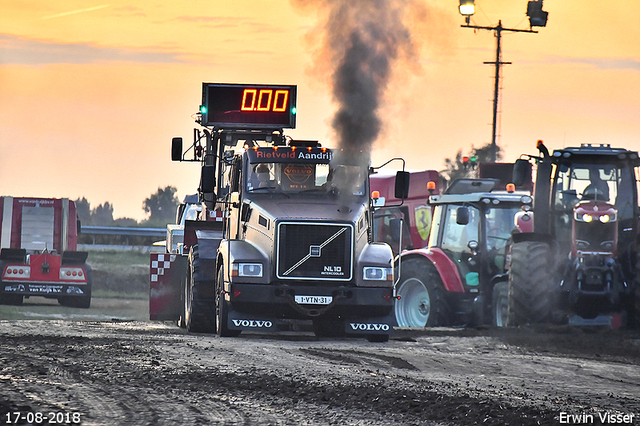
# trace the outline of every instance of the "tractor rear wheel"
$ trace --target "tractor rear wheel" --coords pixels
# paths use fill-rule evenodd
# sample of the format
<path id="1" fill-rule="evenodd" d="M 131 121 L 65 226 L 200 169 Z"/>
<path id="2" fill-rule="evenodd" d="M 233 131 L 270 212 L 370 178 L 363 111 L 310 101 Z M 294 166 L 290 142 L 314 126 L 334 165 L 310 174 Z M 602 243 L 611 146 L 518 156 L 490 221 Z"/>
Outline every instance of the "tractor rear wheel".
<path id="1" fill-rule="evenodd" d="M 636 275 L 634 281 L 634 287 L 632 297 L 633 298 L 629 320 L 631 328 L 640 329 L 640 253 L 639 253 L 636 260 L 635 271 Z"/>
<path id="2" fill-rule="evenodd" d="M 555 263 L 549 243 L 536 241 L 526 241 L 513 244 L 511 251 L 508 292 L 508 326 L 520 326 L 530 324 L 549 322 L 555 307 L 556 296 L 554 275 Z"/>
<path id="3" fill-rule="evenodd" d="M 398 326 L 403 327 L 420 327 L 447 326 L 450 322 L 450 307 L 446 295 L 446 291 L 440 276 L 434 265 L 427 259 L 416 258 L 403 261 L 401 268 L 401 275 L 397 293 L 400 298 L 395 302 L 395 313 Z"/>

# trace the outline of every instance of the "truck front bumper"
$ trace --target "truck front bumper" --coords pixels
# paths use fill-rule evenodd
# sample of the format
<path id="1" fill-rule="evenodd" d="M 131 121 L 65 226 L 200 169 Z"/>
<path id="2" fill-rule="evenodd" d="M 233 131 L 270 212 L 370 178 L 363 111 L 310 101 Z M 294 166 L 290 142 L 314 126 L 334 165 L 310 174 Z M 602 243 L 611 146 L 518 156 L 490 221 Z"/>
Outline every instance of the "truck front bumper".
<path id="1" fill-rule="evenodd" d="M 225 293 L 225 299 L 230 303 L 230 308 L 237 312 L 259 315 L 265 317 L 283 319 L 349 319 L 385 317 L 393 313 L 394 305 L 393 292 L 392 288 L 376 287 L 316 286 L 290 285 L 273 285 L 232 283 Z"/>

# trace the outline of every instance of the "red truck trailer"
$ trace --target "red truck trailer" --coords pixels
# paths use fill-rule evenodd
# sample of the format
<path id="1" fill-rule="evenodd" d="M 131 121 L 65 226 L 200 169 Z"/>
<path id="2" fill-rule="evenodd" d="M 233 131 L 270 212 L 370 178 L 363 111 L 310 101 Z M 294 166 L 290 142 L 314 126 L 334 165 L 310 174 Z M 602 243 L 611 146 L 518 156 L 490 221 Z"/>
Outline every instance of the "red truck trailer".
<path id="1" fill-rule="evenodd" d="M 57 299 L 61 305 L 82 308 L 89 308 L 91 299 L 91 268 L 86 264 L 87 252 L 77 251 L 78 222 L 75 203 L 65 198 L 58 199 L 44 198 L 22 198 L 3 196 L 0 200 L 0 269 L 1 275 L 0 304 L 21 305 L 24 297 L 39 296 Z"/>
<path id="2" fill-rule="evenodd" d="M 396 176 L 392 174 L 377 173 L 370 176 L 371 191 L 377 191 L 379 197 L 376 201 L 376 210 L 374 214 L 374 240 L 386 242 L 392 247 L 395 255 L 399 254 L 398 250 L 401 243 L 400 251 L 425 247 L 428 243 L 432 220 L 432 208 L 428 203 L 429 195 L 436 195 L 440 193 L 441 184 L 439 175 L 436 170 L 410 171 L 410 184 L 408 198 L 402 200 L 395 197 L 394 193 Z M 402 243 L 398 239 L 398 233 L 394 228 L 394 223 L 402 223 Z M 428 182 L 433 182 L 435 185 L 431 192 L 428 188 Z"/>

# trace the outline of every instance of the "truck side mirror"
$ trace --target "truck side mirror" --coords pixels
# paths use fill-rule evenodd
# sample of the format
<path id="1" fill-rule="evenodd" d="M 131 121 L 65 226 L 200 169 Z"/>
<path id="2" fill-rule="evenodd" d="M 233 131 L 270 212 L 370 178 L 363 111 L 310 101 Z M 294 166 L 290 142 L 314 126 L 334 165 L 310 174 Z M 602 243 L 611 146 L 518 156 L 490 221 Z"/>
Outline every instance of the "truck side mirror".
<path id="1" fill-rule="evenodd" d="M 456 223 L 459 225 L 467 225 L 469 222 L 469 210 L 466 206 L 462 206 L 457 208 L 456 213 Z"/>
<path id="2" fill-rule="evenodd" d="M 521 186 L 527 181 L 527 173 L 531 174 L 531 165 L 528 160 L 521 159 L 517 159 L 515 163 L 514 162 L 512 181 L 516 186 L 516 187 Z"/>
<path id="3" fill-rule="evenodd" d="M 204 165 L 201 169 L 201 177 L 200 188 L 201 192 L 206 193 L 213 193 L 215 186 L 215 166 L 211 165 Z"/>
<path id="4" fill-rule="evenodd" d="M 408 199 L 410 180 L 410 173 L 405 171 L 399 171 L 396 173 L 395 186 L 395 198 L 400 199 Z"/>
<path id="5" fill-rule="evenodd" d="M 183 144 L 182 139 L 181 137 L 176 137 L 172 139 L 171 154 L 172 161 L 181 161 L 182 159 L 182 148 Z"/>

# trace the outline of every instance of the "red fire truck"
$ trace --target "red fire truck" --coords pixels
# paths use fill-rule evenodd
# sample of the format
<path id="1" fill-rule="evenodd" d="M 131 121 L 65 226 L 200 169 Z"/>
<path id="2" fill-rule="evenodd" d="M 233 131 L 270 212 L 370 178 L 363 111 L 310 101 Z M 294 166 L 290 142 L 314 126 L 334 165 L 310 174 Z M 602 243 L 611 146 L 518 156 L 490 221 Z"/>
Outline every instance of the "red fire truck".
<path id="1" fill-rule="evenodd" d="M 2 274 L 0 289 L 0 304 L 21 305 L 24 297 L 39 296 L 57 299 L 61 305 L 82 308 L 89 308 L 91 299 L 91 280 L 90 267 L 86 263 L 87 253 L 77 251 L 77 240 L 79 225 L 74 202 L 68 199 L 32 198 L 17 198 L 6 196 L 0 198 L 0 270 Z"/>

